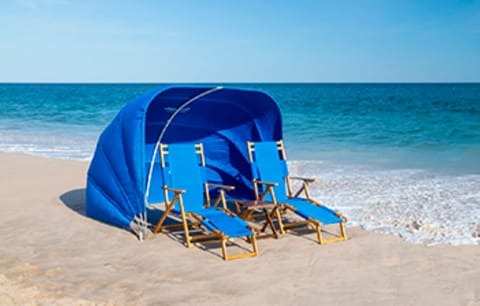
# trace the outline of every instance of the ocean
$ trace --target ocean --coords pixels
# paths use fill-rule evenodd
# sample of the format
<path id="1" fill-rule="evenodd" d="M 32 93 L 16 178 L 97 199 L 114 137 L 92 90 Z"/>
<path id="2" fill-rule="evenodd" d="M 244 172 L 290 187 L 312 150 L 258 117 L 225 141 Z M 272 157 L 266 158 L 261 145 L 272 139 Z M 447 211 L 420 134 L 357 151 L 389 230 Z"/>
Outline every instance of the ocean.
<path id="1" fill-rule="evenodd" d="M 359 225 L 368 230 L 397 235 L 410 242 L 430 245 L 444 243 L 456 245 L 463 244 L 480 244 L 480 135 L 480 84 L 276 84 L 214 84 L 232 87 L 260 89 L 270 94 L 278 102 L 283 114 L 284 137 L 291 174 L 319 178 L 311 190 L 312 196 L 349 217 L 348 225 Z M 91 160 L 98 135 L 125 103 L 163 84 L 0 84 L 0 151 L 24 153 L 62 159 Z"/>

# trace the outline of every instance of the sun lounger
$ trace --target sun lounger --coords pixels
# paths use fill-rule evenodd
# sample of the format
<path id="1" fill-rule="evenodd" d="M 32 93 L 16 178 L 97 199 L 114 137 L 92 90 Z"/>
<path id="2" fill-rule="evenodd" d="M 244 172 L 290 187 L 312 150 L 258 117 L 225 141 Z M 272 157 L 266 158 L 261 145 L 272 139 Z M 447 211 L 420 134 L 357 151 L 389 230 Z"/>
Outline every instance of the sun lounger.
<path id="1" fill-rule="evenodd" d="M 250 162 L 252 163 L 252 168 L 254 189 L 256 200 L 263 201 L 271 201 L 276 204 L 282 206 L 284 214 L 289 211 L 294 213 L 306 221 L 287 223 L 283 222 L 279 222 L 281 232 L 300 230 L 311 229 L 316 230 L 318 242 L 321 244 L 345 240 L 347 237 L 344 224 L 347 220 L 345 217 L 316 201 L 310 197 L 309 188 L 309 184 L 315 181 L 314 179 L 289 176 L 286 161 L 286 156 L 284 148 L 283 141 L 275 142 L 248 142 L 247 144 Z M 322 226 L 330 224 L 339 224 L 340 228 L 340 236 L 328 239 L 324 239 L 321 232 Z M 292 187 L 291 180 L 301 180 L 301 186 L 299 190 L 295 192 L 292 191 Z"/>
<path id="2" fill-rule="evenodd" d="M 246 257 L 258 256 L 255 235 L 246 222 L 227 209 L 225 198 L 225 192 L 234 188 L 233 187 L 213 184 L 208 184 L 205 180 L 205 162 L 202 144 L 160 144 L 160 160 L 163 177 L 164 187 L 165 210 L 152 232 L 158 233 L 164 229 L 179 227 L 183 228 L 187 247 L 199 244 L 216 243 L 220 242 L 224 259 L 227 260 Z M 227 244 L 234 239 L 244 237 L 252 245 L 253 251 L 234 255 L 227 255 Z M 181 220 L 180 224 L 168 225 L 164 223 L 171 214 L 179 216 Z M 208 230 L 206 234 L 191 235 L 190 227 L 202 227 Z M 211 202 L 210 189 L 217 189 L 218 196 L 215 201 Z"/>

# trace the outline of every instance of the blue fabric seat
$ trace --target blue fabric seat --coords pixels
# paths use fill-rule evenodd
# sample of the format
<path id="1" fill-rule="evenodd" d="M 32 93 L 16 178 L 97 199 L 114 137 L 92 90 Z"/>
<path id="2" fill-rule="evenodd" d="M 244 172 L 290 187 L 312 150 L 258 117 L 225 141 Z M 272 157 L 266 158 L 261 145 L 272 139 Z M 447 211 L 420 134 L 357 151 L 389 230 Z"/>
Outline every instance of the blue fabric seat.
<path id="1" fill-rule="evenodd" d="M 213 231 L 217 229 L 221 231 L 231 238 L 237 238 L 252 235 L 252 231 L 248 229 L 248 223 L 237 217 L 233 217 L 228 215 L 224 212 L 217 209 L 203 209 L 205 210 L 195 212 L 203 217 L 202 224 L 204 224 L 209 230 Z"/>
<path id="2" fill-rule="evenodd" d="M 164 184 L 163 188 L 166 207 L 164 214 L 160 219 L 153 231 L 158 232 L 172 225 L 162 225 L 169 213 L 181 214 L 187 247 L 193 246 L 195 240 L 198 244 L 217 240 L 221 241 L 224 260 L 253 256 L 257 256 L 257 251 L 254 232 L 250 229 L 247 223 L 227 209 L 225 198 L 225 190 L 234 188 L 227 186 L 208 184 L 205 173 L 205 160 L 203 154 L 203 146 L 199 144 L 160 144 L 161 166 Z M 228 256 L 226 250 L 226 242 L 231 239 L 245 237 L 251 243 L 254 251 L 246 253 Z M 189 219 L 193 219 L 197 223 L 202 225 L 212 234 L 195 236 L 190 234 L 189 226 Z M 211 187 L 220 188 L 218 199 L 212 203 L 210 197 Z M 219 208 L 213 204 L 221 205 Z M 201 242 L 200 239 L 207 239 Z"/>
<path id="3" fill-rule="evenodd" d="M 306 219 L 310 218 L 310 217 L 320 221 L 325 225 L 339 223 L 343 222 L 343 219 L 337 216 L 335 212 L 329 208 L 323 205 L 321 206 L 312 205 L 312 203 L 305 199 L 294 198 L 283 201 L 295 207 L 297 214 Z"/>
<path id="4" fill-rule="evenodd" d="M 247 146 L 252 169 L 253 181 L 256 199 L 262 201 L 270 201 L 282 206 L 285 211 L 290 210 L 307 221 L 303 222 L 284 223 L 280 220 L 279 224 L 281 232 L 298 229 L 300 225 L 307 224 L 307 228 L 316 228 L 318 239 L 320 244 L 343 240 L 347 239 L 344 225 L 345 217 L 311 198 L 309 192 L 309 183 L 313 182 L 313 179 L 306 178 L 290 177 L 288 171 L 284 146 L 282 141 L 281 141 L 248 142 Z M 330 224 L 340 224 L 340 236 L 328 239 L 324 239 L 321 232 L 321 227 Z M 302 181 L 302 186 L 296 193 L 291 190 L 291 179 L 297 179 Z M 303 193 L 305 197 L 299 197 Z"/>

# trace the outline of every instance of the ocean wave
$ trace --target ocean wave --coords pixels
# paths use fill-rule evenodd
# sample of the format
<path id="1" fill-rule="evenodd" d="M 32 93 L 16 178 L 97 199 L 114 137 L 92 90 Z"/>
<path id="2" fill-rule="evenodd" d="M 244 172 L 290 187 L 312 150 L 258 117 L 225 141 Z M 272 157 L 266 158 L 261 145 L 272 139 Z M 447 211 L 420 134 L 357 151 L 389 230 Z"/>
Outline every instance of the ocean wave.
<path id="1" fill-rule="evenodd" d="M 0 151 L 14 153 L 22 153 L 36 156 L 40 156 L 53 158 L 77 160 L 86 161 L 91 160 L 96 142 L 96 138 L 89 135 L 81 135 L 77 133 L 73 133 L 53 131 L 31 131 L 27 132 L 23 131 L 11 131 L 5 132 L 0 130 Z"/>
<path id="2" fill-rule="evenodd" d="M 348 217 L 350 225 L 359 225 L 368 230 L 383 233 L 397 235 L 410 242 L 431 245 L 444 243 L 453 245 L 470 244 L 480 244 L 479 234 L 480 220 L 480 175 L 448 175 L 413 169 L 394 170 L 390 169 L 379 170 L 367 167 L 345 166 L 339 166 L 317 161 L 293 161 L 289 163 L 291 174 L 318 178 L 317 183 L 311 186 L 311 196 L 320 200 L 328 206 L 338 210 Z"/>
<path id="3" fill-rule="evenodd" d="M 480 226 L 480 175 L 441 174 L 419 169 L 381 169 L 368 166 L 341 165 L 323 161 L 297 161 L 289 161 L 291 175 L 314 177 L 318 181 L 310 186 L 310 190 L 312 197 L 339 211 L 349 218 L 348 226 L 361 226 L 367 230 L 381 233 L 397 235 L 412 243 L 432 245 L 445 243 L 454 245 L 471 244 L 480 244 L 479 234 Z M 19 153 L 55 158 L 87 161 L 91 160 L 95 144 L 94 140 L 84 141 L 74 140 L 58 142 L 57 136 L 41 137 L 32 142 L 32 138 L 26 138 L 24 142 L 16 138 L 15 143 L 3 139 L 0 143 L 0 151 Z"/>

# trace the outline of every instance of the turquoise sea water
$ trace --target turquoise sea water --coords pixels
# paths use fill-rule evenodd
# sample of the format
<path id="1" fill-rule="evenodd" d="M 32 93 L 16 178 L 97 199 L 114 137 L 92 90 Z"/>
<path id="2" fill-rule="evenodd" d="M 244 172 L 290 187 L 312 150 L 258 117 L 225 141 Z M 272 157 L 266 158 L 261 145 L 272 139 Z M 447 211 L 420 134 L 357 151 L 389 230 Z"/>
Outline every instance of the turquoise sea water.
<path id="1" fill-rule="evenodd" d="M 292 173 L 318 177 L 319 183 L 311 190 L 316 197 L 350 217 L 350 224 L 359 224 L 368 229 L 399 235 L 412 242 L 428 243 L 478 244 L 480 240 L 474 236 L 480 224 L 480 84 L 227 84 L 226 86 L 260 89 L 272 95 L 279 104 L 283 114 L 285 143 Z M 0 151 L 19 152 L 52 157 L 87 160 L 91 158 L 98 135 L 123 105 L 134 98 L 160 86 L 159 84 L 0 84 Z"/>

